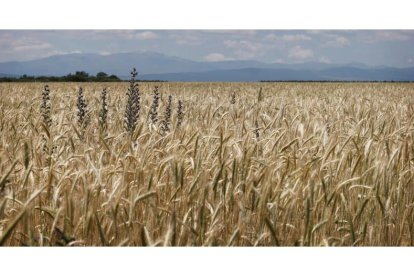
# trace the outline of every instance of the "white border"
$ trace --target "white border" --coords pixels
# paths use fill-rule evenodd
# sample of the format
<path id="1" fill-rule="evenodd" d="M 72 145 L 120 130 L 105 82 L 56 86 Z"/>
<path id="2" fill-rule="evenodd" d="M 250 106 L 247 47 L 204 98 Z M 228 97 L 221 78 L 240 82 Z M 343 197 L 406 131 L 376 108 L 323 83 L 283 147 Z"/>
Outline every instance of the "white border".
<path id="1" fill-rule="evenodd" d="M 0 29 L 414 29 L 413 10 L 412 1 L 395 0 L 391 1 L 353 0 L 346 1 L 308 0 L 271 1 L 259 0 L 252 1 L 220 0 L 201 1 L 189 0 L 162 1 L 156 0 L 137 2 L 122 0 L 108 2 L 76 0 L 66 1 L 47 0 L 29 1 L 14 0 L 1 3 Z M 298 274 L 337 275 L 398 275 L 412 270 L 413 248 L 262 248 L 258 249 L 246 248 L 183 248 L 177 249 L 143 248 L 0 248 L 1 274 L 8 275 L 78 275 L 193 275 L 294 275 Z"/>
<path id="2" fill-rule="evenodd" d="M 0 248 L 0 255 L 2 262 L 2 274 L 15 273 L 22 275 L 86 275 L 90 273 L 101 276 L 106 275 L 195 275 L 199 276 L 228 275 L 286 275 L 314 275 L 345 276 L 354 275 L 400 275 L 405 272 L 410 273 L 412 269 L 412 259 L 414 248 L 303 248 L 288 247 L 284 248 L 139 248 L 98 248 Z"/>
<path id="3" fill-rule="evenodd" d="M 193 276 L 236 275 L 312 275 L 317 273 L 318 276 L 327 275 L 343 276 L 356 275 L 400 275 L 404 272 L 412 272 L 412 257 L 414 252 L 414 248 L 296 248 L 287 248 L 52 248 L 0 248 L 0 255 L 2 262 L 2 274 L 7 275 L 11 273 L 21 275 L 100 275 L 189 275 Z"/>
<path id="4" fill-rule="evenodd" d="M 345 1 L 325 0 L 291 0 L 287 1 L 273 0 L 211 0 L 207 1 L 185 0 L 161 0 L 139 1 L 126 0 L 108 1 L 96 1 L 74 0 L 67 1 L 45 0 L 32 1 L 26 0 L 8 0 L 1 3 L 2 13 L 0 19 L 0 29 L 51 29 L 188 29 L 333 29 L 414 29 L 413 10 L 413 1 L 401 0 L 386 1 L 382 0 L 349 0 Z"/>

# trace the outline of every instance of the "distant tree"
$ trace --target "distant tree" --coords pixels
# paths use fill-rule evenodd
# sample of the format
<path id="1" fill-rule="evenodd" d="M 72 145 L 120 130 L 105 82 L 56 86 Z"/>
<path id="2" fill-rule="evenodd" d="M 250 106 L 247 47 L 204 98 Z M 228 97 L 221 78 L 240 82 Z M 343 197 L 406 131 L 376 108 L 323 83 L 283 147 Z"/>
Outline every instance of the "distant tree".
<path id="1" fill-rule="evenodd" d="M 37 82 L 35 81 L 44 82 L 48 82 L 46 81 L 55 82 L 117 82 L 122 80 L 115 75 L 109 75 L 104 72 L 99 72 L 96 76 L 90 75 L 84 71 L 76 71 L 75 74 L 70 73 L 65 76 L 30 76 L 26 74 L 22 75 L 19 77 L 8 76 L 0 77 L 0 82 Z"/>
<path id="2" fill-rule="evenodd" d="M 76 71 L 75 74 L 75 76 L 82 77 L 86 78 L 89 77 L 89 74 L 84 71 Z"/>
<path id="3" fill-rule="evenodd" d="M 65 77 L 65 78 L 67 81 L 84 82 L 89 80 L 90 79 L 89 74 L 84 71 L 76 71 L 74 75 L 70 74 Z"/>
<path id="4" fill-rule="evenodd" d="M 108 76 L 109 75 L 104 72 L 100 72 L 98 73 L 97 73 L 96 77 L 99 78 L 107 78 Z"/>
<path id="5" fill-rule="evenodd" d="M 115 75 L 110 75 L 109 78 L 109 80 L 114 81 L 120 81 L 120 79 Z"/>

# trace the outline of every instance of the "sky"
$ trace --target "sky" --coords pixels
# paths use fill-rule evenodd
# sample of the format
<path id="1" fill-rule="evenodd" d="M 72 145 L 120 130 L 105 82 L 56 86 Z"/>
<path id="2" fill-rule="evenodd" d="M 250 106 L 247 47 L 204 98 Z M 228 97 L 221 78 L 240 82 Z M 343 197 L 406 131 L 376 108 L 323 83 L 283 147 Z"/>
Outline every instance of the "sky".
<path id="1" fill-rule="evenodd" d="M 363 63 L 370 66 L 414 67 L 414 30 L 0 30 L 0 62 L 31 60 L 56 55 L 75 53 L 95 53 L 103 55 L 122 52 L 150 51 L 192 60 L 209 62 L 229 60 L 256 60 L 269 63 L 300 63 L 313 61 L 334 64 Z"/>

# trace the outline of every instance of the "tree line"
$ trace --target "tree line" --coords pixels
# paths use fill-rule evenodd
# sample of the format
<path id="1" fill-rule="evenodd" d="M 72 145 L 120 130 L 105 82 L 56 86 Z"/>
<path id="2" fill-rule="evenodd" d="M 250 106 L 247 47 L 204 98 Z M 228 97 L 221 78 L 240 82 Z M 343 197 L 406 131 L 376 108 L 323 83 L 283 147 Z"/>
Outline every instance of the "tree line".
<path id="1" fill-rule="evenodd" d="M 65 76 L 29 76 L 25 74 L 19 77 L 12 77 L 10 76 L 0 77 L 0 82 L 118 82 L 123 81 L 118 76 L 114 75 L 109 75 L 104 72 L 100 72 L 95 75 L 91 75 L 83 71 L 77 71 L 73 74 L 71 73 Z M 157 80 L 152 81 L 153 82 L 162 82 Z M 144 82 L 146 81 L 141 81 Z"/>

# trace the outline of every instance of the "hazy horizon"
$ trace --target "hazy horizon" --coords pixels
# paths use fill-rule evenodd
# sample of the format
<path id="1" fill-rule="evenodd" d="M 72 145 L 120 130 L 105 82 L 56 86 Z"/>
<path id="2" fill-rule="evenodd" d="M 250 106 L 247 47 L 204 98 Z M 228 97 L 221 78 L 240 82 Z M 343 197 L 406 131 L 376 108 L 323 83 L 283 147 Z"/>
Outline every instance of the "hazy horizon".
<path id="1" fill-rule="evenodd" d="M 21 61 L 34 60 L 56 55 L 62 55 L 74 53 L 89 53 L 107 55 L 125 52 L 153 52 L 195 61 L 213 62 L 217 61 L 252 60 L 268 63 L 278 63 L 293 64 L 311 62 L 319 62 L 329 64 L 341 64 L 360 63 L 370 66 L 414 67 L 414 53 L 412 49 L 414 42 L 414 31 L 410 30 L 0 30 L 0 62 Z"/>

